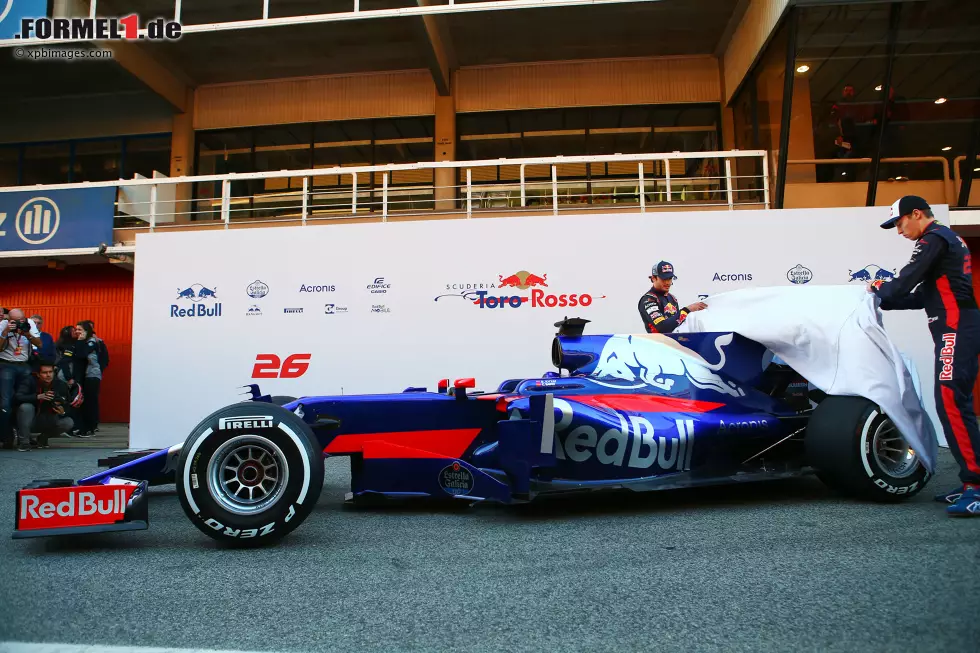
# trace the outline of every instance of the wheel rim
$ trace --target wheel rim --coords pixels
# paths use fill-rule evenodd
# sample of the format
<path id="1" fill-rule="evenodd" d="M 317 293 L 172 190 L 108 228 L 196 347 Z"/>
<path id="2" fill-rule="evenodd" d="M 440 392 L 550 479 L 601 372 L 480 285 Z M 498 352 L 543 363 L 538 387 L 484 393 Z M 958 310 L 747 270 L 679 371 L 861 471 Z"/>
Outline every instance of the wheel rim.
<path id="1" fill-rule="evenodd" d="M 235 514 L 248 515 L 259 513 L 274 505 L 280 498 L 288 481 L 288 468 L 282 450 L 269 439 L 255 435 L 242 435 L 231 439 L 219 448 L 212 457 L 208 469 L 208 482 L 210 493 L 223 508 Z"/>
<path id="2" fill-rule="evenodd" d="M 904 478 L 915 472 L 919 464 L 918 456 L 902 436 L 895 425 L 889 418 L 884 418 L 876 427 L 872 441 L 871 449 L 877 463 L 886 473 L 895 478 Z"/>

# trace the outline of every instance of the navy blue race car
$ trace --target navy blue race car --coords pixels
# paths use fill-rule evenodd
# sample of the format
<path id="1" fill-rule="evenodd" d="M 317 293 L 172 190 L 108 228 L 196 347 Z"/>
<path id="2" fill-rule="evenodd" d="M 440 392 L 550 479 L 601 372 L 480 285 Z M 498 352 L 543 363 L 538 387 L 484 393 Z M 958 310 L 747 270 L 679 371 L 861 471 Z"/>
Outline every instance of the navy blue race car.
<path id="1" fill-rule="evenodd" d="M 272 397 L 251 386 L 252 399 L 222 408 L 203 419 L 184 442 L 165 450 L 123 454 L 100 462 L 112 468 L 80 480 L 38 481 L 18 492 L 15 537 L 147 528 L 146 486 L 174 482 L 184 511 L 198 528 L 214 539 L 250 546 L 280 539 L 301 524 L 316 504 L 323 484 L 324 457 L 349 456 L 352 482 L 347 501 L 418 498 L 449 501 L 519 503 L 550 494 L 611 489 L 652 490 L 786 478 L 815 472 L 825 483 L 846 494 L 870 500 L 893 501 L 913 496 L 927 484 L 930 474 L 879 405 L 861 397 L 825 395 L 758 343 L 734 333 L 584 335 L 586 319 L 561 320 L 551 346 L 554 371 L 539 378 L 506 380 L 493 392 L 476 392 L 474 379 L 441 380 L 435 392 L 413 387 L 394 394 L 340 396 Z"/>

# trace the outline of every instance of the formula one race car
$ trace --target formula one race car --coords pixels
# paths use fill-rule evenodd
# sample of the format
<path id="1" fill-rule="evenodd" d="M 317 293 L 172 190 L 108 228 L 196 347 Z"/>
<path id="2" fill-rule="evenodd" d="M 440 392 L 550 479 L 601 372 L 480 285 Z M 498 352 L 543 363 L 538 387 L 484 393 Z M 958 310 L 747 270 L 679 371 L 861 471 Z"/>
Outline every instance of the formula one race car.
<path id="1" fill-rule="evenodd" d="M 523 503 L 548 494 L 613 489 L 644 491 L 790 477 L 815 472 L 828 485 L 846 494 L 870 500 L 893 501 L 913 496 L 924 488 L 930 473 L 878 405 L 862 397 L 825 395 L 760 344 L 732 332 L 659 335 L 584 335 L 585 319 L 562 320 L 552 344 L 552 360 L 558 370 L 539 378 L 506 380 L 492 393 L 475 392 L 473 379 L 441 380 L 435 393 L 416 387 L 391 395 L 270 397 L 251 385 L 253 399 L 225 407 L 204 418 L 183 443 L 131 459 L 109 459 L 112 468 L 80 480 L 38 482 L 18 492 L 15 537 L 147 528 L 145 490 L 151 484 L 175 483 L 183 510 L 198 528 L 215 539 L 249 546 L 280 539 L 301 524 L 317 502 L 323 483 L 325 456 L 348 456 L 351 462 L 352 486 L 347 500 L 422 498 L 474 502 Z"/>

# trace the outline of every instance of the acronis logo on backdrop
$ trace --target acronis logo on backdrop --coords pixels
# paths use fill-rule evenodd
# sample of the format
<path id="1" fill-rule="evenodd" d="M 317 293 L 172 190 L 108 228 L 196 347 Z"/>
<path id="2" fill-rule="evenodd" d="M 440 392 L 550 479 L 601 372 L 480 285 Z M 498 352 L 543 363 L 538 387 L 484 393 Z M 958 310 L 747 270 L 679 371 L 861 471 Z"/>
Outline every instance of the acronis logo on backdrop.
<path id="1" fill-rule="evenodd" d="M 178 287 L 177 292 L 176 302 L 170 305 L 170 317 L 190 318 L 195 317 L 221 317 L 221 303 L 216 301 L 218 297 L 216 293 L 216 287 L 212 288 L 196 283 L 183 289 Z"/>

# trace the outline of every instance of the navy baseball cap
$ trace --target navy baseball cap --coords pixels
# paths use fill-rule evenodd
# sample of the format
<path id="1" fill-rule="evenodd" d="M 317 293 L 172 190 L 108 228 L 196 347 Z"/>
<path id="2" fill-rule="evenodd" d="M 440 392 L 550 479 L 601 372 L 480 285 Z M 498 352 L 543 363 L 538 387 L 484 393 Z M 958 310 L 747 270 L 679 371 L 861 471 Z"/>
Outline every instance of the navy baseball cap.
<path id="1" fill-rule="evenodd" d="M 653 276 L 656 276 L 662 279 L 676 279 L 677 277 L 674 273 L 674 269 L 671 263 L 664 261 L 660 261 L 653 269 Z"/>
<path id="2" fill-rule="evenodd" d="M 908 195 L 903 197 L 891 205 L 890 214 L 890 218 L 880 225 L 882 229 L 890 229 L 894 227 L 898 220 L 902 217 L 910 214 L 917 209 L 923 211 L 931 210 L 931 208 L 927 201 L 919 196 Z"/>

